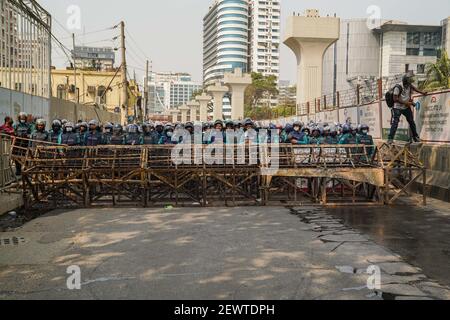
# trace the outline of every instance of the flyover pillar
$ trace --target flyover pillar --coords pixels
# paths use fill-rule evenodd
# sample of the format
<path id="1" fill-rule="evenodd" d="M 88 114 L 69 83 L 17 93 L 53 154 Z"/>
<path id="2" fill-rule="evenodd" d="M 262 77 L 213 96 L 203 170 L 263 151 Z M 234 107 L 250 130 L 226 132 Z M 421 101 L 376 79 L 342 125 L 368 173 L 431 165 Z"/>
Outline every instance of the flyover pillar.
<path id="1" fill-rule="evenodd" d="M 192 122 L 196 122 L 198 119 L 198 111 L 200 107 L 200 103 L 194 100 L 193 100 L 187 103 L 187 107 L 191 108 L 190 109 L 190 121 Z"/>
<path id="2" fill-rule="evenodd" d="M 306 10 L 306 16 L 291 16 L 288 18 L 286 32 L 284 39 L 284 43 L 295 53 L 297 60 L 297 107 L 301 104 L 315 99 L 322 96 L 322 88 L 323 58 L 326 50 L 340 38 L 340 19 L 335 17 L 320 17 L 318 10 Z"/>
<path id="3" fill-rule="evenodd" d="M 208 95 L 204 93 L 203 94 L 196 97 L 195 99 L 199 102 L 200 108 L 200 121 L 203 122 L 207 122 L 208 120 L 208 102 L 209 104 L 212 99 L 211 96 Z"/>
<path id="4" fill-rule="evenodd" d="M 174 124 L 178 122 L 179 110 L 173 109 L 175 110 L 170 110 L 170 113 L 172 117 L 172 123 Z"/>
<path id="5" fill-rule="evenodd" d="M 178 108 L 178 109 L 181 113 L 181 121 L 184 125 L 187 121 L 188 123 L 188 114 L 190 110 L 189 106 L 183 105 Z"/>
<path id="6" fill-rule="evenodd" d="M 252 78 L 250 74 L 243 74 L 241 68 L 236 68 L 233 73 L 225 73 L 224 78 L 224 84 L 228 86 L 232 95 L 231 108 L 232 106 L 232 114 L 231 116 L 232 120 L 243 120 L 244 116 L 244 96 L 246 88 L 252 83 Z"/>
<path id="7" fill-rule="evenodd" d="M 213 120 L 223 120 L 223 99 L 225 95 L 229 91 L 227 87 L 222 85 L 220 82 L 215 82 L 217 83 L 207 88 L 207 91 L 212 94 L 212 95 L 214 99 Z"/>

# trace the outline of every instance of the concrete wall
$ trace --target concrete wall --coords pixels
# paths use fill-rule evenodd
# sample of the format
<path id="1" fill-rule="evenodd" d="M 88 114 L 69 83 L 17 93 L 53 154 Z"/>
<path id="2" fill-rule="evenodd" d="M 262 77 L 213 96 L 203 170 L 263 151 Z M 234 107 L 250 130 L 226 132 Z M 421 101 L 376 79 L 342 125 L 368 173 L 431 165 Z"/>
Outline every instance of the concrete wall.
<path id="1" fill-rule="evenodd" d="M 354 88 L 346 79 L 359 76 L 366 77 L 379 77 L 379 71 L 380 49 L 379 36 L 367 27 L 367 19 L 350 19 L 341 21 L 340 34 L 340 38 L 335 44 L 328 48 L 324 56 L 323 71 L 323 80 L 322 95 L 334 92 L 334 72 L 335 46 L 337 46 L 336 55 L 336 62 L 337 66 L 336 75 L 336 91 L 344 91 Z"/>
<path id="2" fill-rule="evenodd" d="M 48 121 L 49 119 L 49 111 L 50 103 L 49 99 L 44 98 L 27 94 L 3 88 L 0 88 L 0 120 L 3 125 L 4 116 L 12 116 L 16 118 L 20 112 L 25 112 L 34 116 L 40 117 Z"/>
<path id="3" fill-rule="evenodd" d="M 120 123 L 121 119 L 119 114 L 112 113 L 104 110 L 97 109 L 91 106 L 86 106 L 63 100 L 55 98 L 51 98 L 50 107 L 50 119 L 66 119 L 70 121 L 75 123 L 79 120 L 83 120 L 88 121 L 95 119 L 101 122 L 105 122 Z"/>
<path id="4" fill-rule="evenodd" d="M 450 145 L 424 145 L 421 149 L 417 146 L 412 146 L 414 152 L 418 152 L 421 160 L 425 165 L 427 169 L 427 184 L 428 186 L 427 195 L 445 201 L 450 202 Z M 416 191 L 422 192 L 421 187 L 416 184 Z"/>
<path id="5" fill-rule="evenodd" d="M 44 118 L 49 124 L 52 119 L 66 119 L 75 122 L 80 119 L 88 121 L 94 119 L 104 122 L 108 122 L 120 123 L 120 115 L 103 110 L 95 109 L 91 106 L 78 105 L 68 101 L 55 98 L 48 99 L 27 94 L 3 88 L 0 88 L 0 121 L 3 125 L 3 119 L 7 116 L 12 116 L 15 120 L 20 112 L 25 112 L 35 117 Z"/>

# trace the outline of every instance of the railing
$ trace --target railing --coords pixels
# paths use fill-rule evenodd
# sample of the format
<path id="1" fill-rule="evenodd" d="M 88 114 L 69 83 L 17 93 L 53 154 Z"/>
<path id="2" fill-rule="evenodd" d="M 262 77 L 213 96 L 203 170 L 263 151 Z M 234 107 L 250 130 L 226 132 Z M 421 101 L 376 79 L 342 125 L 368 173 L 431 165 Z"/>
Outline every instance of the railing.
<path id="1" fill-rule="evenodd" d="M 2 190 L 6 187 L 17 180 L 16 179 L 14 172 L 13 166 L 11 160 L 11 149 L 12 139 L 8 136 L 4 135 L 0 135 L 0 190 Z"/>
<path id="2" fill-rule="evenodd" d="M 166 204 L 211 206 L 220 205 L 267 205 L 273 201 L 309 202 L 326 204 L 339 203 L 368 203 L 387 204 L 408 193 L 407 189 L 413 182 L 426 175 L 423 165 L 406 147 L 384 145 L 380 147 L 363 145 L 304 145 L 254 143 L 205 145 L 188 143 L 175 145 L 72 147 L 16 138 L 12 139 L 10 157 L 22 165 L 22 186 L 26 208 L 45 206 L 55 208 L 68 206 L 85 207 L 96 205 L 140 205 L 145 206 Z M 306 198 L 300 200 L 301 193 Z"/>
<path id="3" fill-rule="evenodd" d="M 310 101 L 299 103 L 297 106 L 297 114 L 301 116 L 312 114 L 332 109 L 336 109 L 363 105 L 382 100 L 385 92 L 386 92 L 397 84 L 401 82 L 402 75 L 397 75 L 378 79 L 368 80 L 356 85 L 355 88 L 350 89 L 327 94 Z"/>

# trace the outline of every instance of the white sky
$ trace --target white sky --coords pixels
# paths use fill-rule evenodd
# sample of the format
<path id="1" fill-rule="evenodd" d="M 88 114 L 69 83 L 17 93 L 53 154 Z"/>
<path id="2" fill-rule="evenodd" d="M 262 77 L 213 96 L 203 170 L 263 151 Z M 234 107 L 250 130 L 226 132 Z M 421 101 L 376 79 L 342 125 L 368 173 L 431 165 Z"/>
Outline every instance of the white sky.
<path id="1" fill-rule="evenodd" d="M 133 39 L 128 37 L 130 73 L 132 76 L 134 67 L 139 77 L 144 73 L 140 70 L 145 68 L 145 58 L 148 57 L 153 63 L 153 71 L 190 72 L 195 80 L 202 81 L 202 20 L 212 0 L 129 0 L 125 1 L 111 0 L 38 0 L 64 28 L 54 21 L 53 32 L 67 47 L 72 48 L 70 33 L 75 32 L 77 36 L 77 43 L 95 46 L 118 46 L 118 41 L 114 43 L 111 39 L 119 34 L 119 29 L 90 34 L 89 32 L 100 30 L 113 26 L 124 19 L 126 27 Z M 442 20 L 450 15 L 450 1 L 446 0 L 332 0 L 281 0 L 282 10 L 282 29 L 287 16 L 294 11 L 301 12 L 308 8 L 318 8 L 322 15 L 337 13 L 340 18 L 368 18 L 367 9 L 374 4 L 381 9 L 381 18 L 402 20 L 414 24 L 424 24 L 439 25 Z M 286 46 L 281 45 L 281 79 L 294 81 L 296 64 L 294 56 Z M 66 12 L 71 5 L 77 5 L 81 11 L 81 30 L 67 30 L 67 23 L 70 15 Z M 56 47 L 53 57 L 53 64 L 59 67 L 65 66 L 67 59 Z M 116 53 L 116 60 L 121 56 Z"/>

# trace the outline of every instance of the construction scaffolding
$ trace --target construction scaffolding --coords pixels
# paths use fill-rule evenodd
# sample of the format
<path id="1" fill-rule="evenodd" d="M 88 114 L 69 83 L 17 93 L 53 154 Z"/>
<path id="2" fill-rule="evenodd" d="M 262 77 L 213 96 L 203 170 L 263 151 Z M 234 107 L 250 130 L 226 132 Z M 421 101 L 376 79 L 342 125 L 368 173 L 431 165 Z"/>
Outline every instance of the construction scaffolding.
<path id="1" fill-rule="evenodd" d="M 409 195 L 409 187 L 415 182 L 426 181 L 426 172 L 423 165 L 407 146 L 391 146 L 384 144 L 379 147 L 359 145 L 338 146 L 334 145 L 314 146 L 281 145 L 237 146 L 183 146 L 184 154 L 179 153 L 180 146 L 116 146 L 82 147 L 55 146 L 30 142 L 31 148 L 14 148 L 19 142 L 15 140 L 11 153 L 14 159 L 23 165 L 22 187 L 26 208 L 54 208 L 106 206 L 128 206 L 156 207 L 169 205 L 178 206 L 251 206 L 316 204 L 321 205 L 392 205 L 400 196 Z M 253 153 L 257 150 L 256 159 Z"/>
<path id="2" fill-rule="evenodd" d="M 50 83 L 51 79 L 50 71 L 51 61 L 51 15 L 46 11 L 34 0 L 0 0 L 0 28 L 2 35 L 0 46 L 0 87 L 32 95 L 48 98 L 51 96 L 51 87 Z"/>

